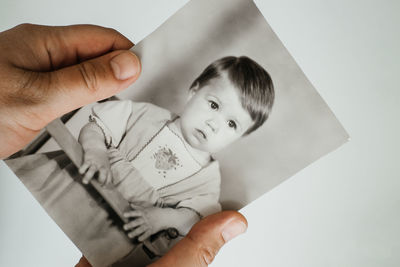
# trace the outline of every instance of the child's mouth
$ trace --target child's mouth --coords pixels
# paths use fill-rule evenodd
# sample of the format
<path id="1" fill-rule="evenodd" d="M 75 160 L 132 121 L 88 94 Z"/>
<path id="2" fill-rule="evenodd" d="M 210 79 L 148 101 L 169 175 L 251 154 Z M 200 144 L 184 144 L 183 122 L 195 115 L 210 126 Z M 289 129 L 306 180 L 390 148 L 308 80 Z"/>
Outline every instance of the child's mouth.
<path id="1" fill-rule="evenodd" d="M 204 132 L 198 129 L 196 129 L 196 135 L 201 139 L 207 140 L 207 137 Z"/>

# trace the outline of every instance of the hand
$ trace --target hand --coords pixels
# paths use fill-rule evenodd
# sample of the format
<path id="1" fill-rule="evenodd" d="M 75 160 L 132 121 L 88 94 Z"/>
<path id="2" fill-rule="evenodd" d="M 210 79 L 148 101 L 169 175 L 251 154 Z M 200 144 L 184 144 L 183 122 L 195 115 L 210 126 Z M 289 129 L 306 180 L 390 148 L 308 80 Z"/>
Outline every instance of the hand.
<path id="1" fill-rule="evenodd" d="M 131 204 L 132 210 L 125 213 L 124 216 L 127 218 L 134 218 L 130 222 L 125 224 L 123 227 L 125 231 L 128 231 L 128 238 L 137 238 L 138 242 L 142 242 L 148 238 L 152 235 L 166 228 L 164 224 L 164 218 L 168 218 L 169 214 L 165 209 L 157 207 L 151 206 L 145 207 L 133 204 Z"/>
<path id="2" fill-rule="evenodd" d="M 80 25 L 61 27 L 53 27 L 24 24 L 0 33 L 0 139 L 3 143 L 0 147 L 0 159 L 10 155 L 22 148 L 39 133 L 41 129 L 54 119 L 72 110 L 92 102 L 112 96 L 133 83 L 139 76 L 141 67 L 138 58 L 131 52 L 126 50 L 132 47 L 133 43 L 115 30 L 91 25 Z"/>
<path id="3" fill-rule="evenodd" d="M 3 143 L 0 147 L 0 158 L 4 158 L 19 150 L 37 135 L 41 129 L 51 121 L 65 113 L 92 102 L 112 96 L 127 87 L 137 79 L 140 73 L 140 63 L 136 56 L 127 50 L 133 45 L 129 40 L 114 30 L 90 25 L 81 25 L 62 27 L 52 27 L 24 24 L 0 33 L 0 91 L 0 139 Z M 222 245 L 237 235 L 245 231 L 247 227 L 247 223 L 244 217 L 236 212 L 222 212 L 205 218 L 194 226 L 187 236 L 183 239 L 162 258 L 151 266 L 155 267 L 172 266 L 180 267 L 187 266 L 207 266 L 213 259 Z M 82 267 L 91 266 L 83 257 L 77 266 Z"/>
<path id="4" fill-rule="evenodd" d="M 84 159 L 79 171 L 80 174 L 85 174 L 82 180 L 83 184 L 88 184 L 97 172 L 98 174 L 98 181 L 104 185 L 110 183 L 111 179 L 110 163 L 108 157 L 107 152 L 102 149 L 93 149 L 89 150 L 86 150 L 84 154 Z"/>
<path id="5" fill-rule="evenodd" d="M 207 217 L 196 224 L 186 236 L 180 241 L 165 255 L 160 259 L 148 267 L 168 267 L 172 266 L 177 267 L 203 267 L 207 266 L 211 263 L 221 247 L 227 242 L 238 235 L 246 231 L 247 227 L 247 221 L 240 213 L 233 211 L 225 211 Z M 83 256 L 80 261 L 75 267 L 92 267 Z"/>

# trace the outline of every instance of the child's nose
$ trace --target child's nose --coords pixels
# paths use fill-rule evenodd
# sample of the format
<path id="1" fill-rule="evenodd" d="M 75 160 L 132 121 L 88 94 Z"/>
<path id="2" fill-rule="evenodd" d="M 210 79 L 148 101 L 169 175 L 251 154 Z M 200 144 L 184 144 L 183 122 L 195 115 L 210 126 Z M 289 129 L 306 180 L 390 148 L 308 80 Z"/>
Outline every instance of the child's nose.
<path id="1" fill-rule="evenodd" d="M 207 120 L 206 123 L 213 133 L 217 133 L 219 131 L 219 127 L 218 122 L 214 121 L 216 120 L 211 119 L 209 120 Z"/>

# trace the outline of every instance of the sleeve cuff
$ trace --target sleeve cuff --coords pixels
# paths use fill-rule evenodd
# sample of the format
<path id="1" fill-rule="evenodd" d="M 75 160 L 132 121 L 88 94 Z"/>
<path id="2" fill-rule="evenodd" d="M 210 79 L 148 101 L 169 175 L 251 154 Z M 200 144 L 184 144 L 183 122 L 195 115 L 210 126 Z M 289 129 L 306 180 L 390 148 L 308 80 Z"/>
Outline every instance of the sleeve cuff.
<path id="1" fill-rule="evenodd" d="M 105 139 L 105 143 L 108 149 L 111 146 L 112 142 L 112 135 L 108 130 L 107 128 L 100 119 L 93 115 L 90 115 L 89 117 L 89 121 L 92 122 L 94 122 L 101 130 L 103 134 Z"/>

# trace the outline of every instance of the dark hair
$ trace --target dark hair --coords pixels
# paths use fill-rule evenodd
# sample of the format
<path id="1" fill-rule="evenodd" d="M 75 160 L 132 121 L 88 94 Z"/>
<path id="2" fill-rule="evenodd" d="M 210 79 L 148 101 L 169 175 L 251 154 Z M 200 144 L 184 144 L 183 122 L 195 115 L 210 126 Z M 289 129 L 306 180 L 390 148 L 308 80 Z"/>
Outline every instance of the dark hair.
<path id="1" fill-rule="evenodd" d="M 241 102 L 244 109 L 247 110 L 254 123 L 245 133 L 245 135 L 250 133 L 262 125 L 268 118 L 272 108 L 275 96 L 273 83 L 271 77 L 265 69 L 253 60 L 245 56 L 237 57 L 229 56 L 217 60 L 212 63 L 201 73 L 199 77 L 195 79 L 190 88 L 196 87 L 201 88 L 207 84 L 211 80 L 215 78 L 221 77 L 222 72 L 226 72 L 228 78 L 239 91 L 241 95 Z"/>

